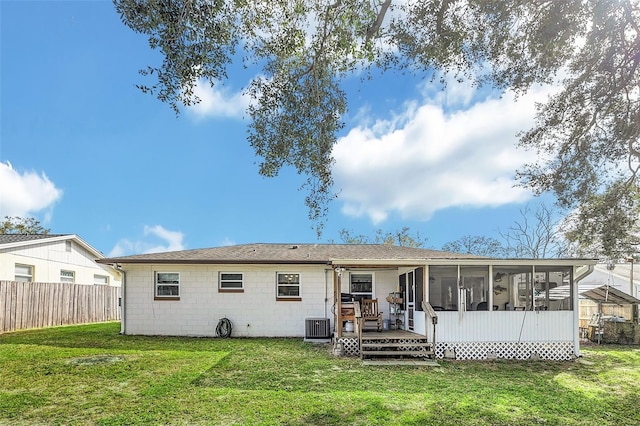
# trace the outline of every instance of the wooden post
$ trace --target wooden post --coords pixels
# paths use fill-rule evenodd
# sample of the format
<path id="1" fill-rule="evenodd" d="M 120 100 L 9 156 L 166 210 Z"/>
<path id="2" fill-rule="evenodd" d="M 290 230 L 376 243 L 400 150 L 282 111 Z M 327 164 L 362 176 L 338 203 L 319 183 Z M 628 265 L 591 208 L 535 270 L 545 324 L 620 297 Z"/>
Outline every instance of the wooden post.
<path id="1" fill-rule="evenodd" d="M 357 327 L 357 330 L 356 330 L 358 338 L 359 351 L 361 359 L 363 359 L 362 342 L 362 328 L 364 324 L 360 307 L 360 302 L 353 302 L 354 310 L 354 317 L 355 315 L 354 323 L 354 327 Z"/>
<path id="2" fill-rule="evenodd" d="M 335 322 L 336 334 L 337 338 L 342 338 L 342 317 L 341 294 L 341 272 L 339 267 L 336 268 L 334 268 L 334 285 L 335 313 Z"/>

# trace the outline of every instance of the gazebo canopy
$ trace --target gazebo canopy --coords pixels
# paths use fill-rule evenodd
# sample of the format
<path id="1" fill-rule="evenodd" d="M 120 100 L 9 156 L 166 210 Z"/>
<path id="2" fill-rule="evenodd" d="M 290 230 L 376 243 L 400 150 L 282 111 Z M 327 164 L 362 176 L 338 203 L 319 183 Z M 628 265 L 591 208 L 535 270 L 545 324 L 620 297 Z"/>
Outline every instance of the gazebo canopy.
<path id="1" fill-rule="evenodd" d="M 611 286 L 604 285 L 581 293 L 581 295 L 597 302 L 621 305 L 626 304 L 640 304 L 640 300 Z"/>

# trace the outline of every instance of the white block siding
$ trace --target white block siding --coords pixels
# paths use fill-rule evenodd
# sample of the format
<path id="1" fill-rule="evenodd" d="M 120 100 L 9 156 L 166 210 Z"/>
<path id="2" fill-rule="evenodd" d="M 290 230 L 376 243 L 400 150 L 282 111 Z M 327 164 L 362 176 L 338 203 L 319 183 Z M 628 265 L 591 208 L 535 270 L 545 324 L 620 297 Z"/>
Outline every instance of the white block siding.
<path id="1" fill-rule="evenodd" d="M 60 282 L 61 270 L 75 271 L 75 284 L 94 285 L 94 275 L 109 276 L 109 285 L 119 286 L 121 282 L 120 275 L 109 266 L 95 263 L 96 256 L 73 240 L 69 251 L 66 244 L 69 240 L 50 241 L 45 239 L 41 242 L 32 244 L 28 246 L 4 248 L 0 250 L 0 280 L 15 281 L 15 264 L 34 266 L 33 282 Z"/>
<path id="2" fill-rule="evenodd" d="M 312 266 L 304 265 L 147 265 L 126 264 L 125 300 L 126 306 L 124 333 L 128 334 L 157 335 L 215 336 L 215 329 L 220 318 L 227 317 L 232 321 L 234 337 L 303 337 L 305 332 L 305 318 L 330 318 L 333 328 L 333 270 L 323 265 Z M 154 300 L 154 272 L 180 272 L 180 300 Z M 276 301 L 276 272 L 300 273 L 302 301 Z M 374 291 L 381 302 L 381 310 L 386 311 L 384 300 L 388 293 L 396 290 L 398 280 L 397 271 L 367 271 L 374 274 Z M 218 293 L 219 272 L 242 272 L 244 276 L 244 293 Z M 343 278 L 343 291 L 348 293 L 348 280 Z"/>
<path id="3" fill-rule="evenodd" d="M 324 265 L 310 266 L 284 265 L 280 266 L 190 265 L 126 265 L 125 301 L 126 305 L 125 322 L 125 334 L 205 336 L 215 336 L 215 328 L 220 318 L 228 317 L 233 325 L 233 337 L 264 337 L 305 336 L 305 318 L 315 317 L 332 318 L 333 290 L 332 269 L 325 271 Z M 180 272 L 180 300 L 154 300 L 154 274 L 156 272 Z M 277 272 L 300 273 L 302 301 L 276 301 L 276 276 Z M 244 293 L 218 293 L 218 272 L 242 272 L 244 276 Z"/>

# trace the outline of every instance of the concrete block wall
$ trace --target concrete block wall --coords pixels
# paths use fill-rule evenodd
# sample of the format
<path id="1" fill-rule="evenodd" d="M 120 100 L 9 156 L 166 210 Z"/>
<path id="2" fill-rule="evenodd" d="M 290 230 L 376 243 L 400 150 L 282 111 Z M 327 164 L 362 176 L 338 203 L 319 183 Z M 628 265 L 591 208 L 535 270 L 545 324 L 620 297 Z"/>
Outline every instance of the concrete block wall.
<path id="1" fill-rule="evenodd" d="M 313 266 L 287 265 L 244 266 L 228 265 L 125 265 L 126 274 L 125 307 L 125 333 L 130 334 L 160 335 L 213 336 L 220 317 L 227 317 L 233 324 L 233 337 L 303 337 L 305 330 L 305 318 L 322 317 L 332 318 L 331 308 L 333 299 L 333 273 L 323 265 Z M 180 272 L 180 300 L 154 300 L 154 272 Z M 302 301 L 276 301 L 276 272 L 300 273 Z M 244 291 L 240 293 L 218 292 L 219 272 L 242 272 L 244 276 Z"/>

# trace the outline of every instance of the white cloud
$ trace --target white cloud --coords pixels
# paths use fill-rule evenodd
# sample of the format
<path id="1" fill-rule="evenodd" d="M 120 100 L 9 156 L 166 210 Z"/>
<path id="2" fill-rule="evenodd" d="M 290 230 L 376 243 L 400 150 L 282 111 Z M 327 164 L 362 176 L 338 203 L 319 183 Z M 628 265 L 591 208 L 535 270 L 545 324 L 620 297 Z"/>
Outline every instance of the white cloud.
<path id="1" fill-rule="evenodd" d="M 439 83 L 439 78 L 432 82 L 428 82 L 424 84 L 419 88 L 421 93 L 425 99 L 429 99 L 433 102 L 443 105 L 448 108 L 468 108 L 472 103 L 474 99 L 478 95 L 477 90 L 471 79 L 466 79 L 459 82 L 453 74 L 444 74 L 444 87 Z"/>
<path id="2" fill-rule="evenodd" d="M 200 118 L 210 117 L 241 118 L 249 104 L 249 97 L 240 92 L 231 92 L 219 83 L 212 87 L 203 80 L 199 80 L 197 85 L 194 88 L 194 94 L 201 101 L 187 109 Z"/>
<path id="3" fill-rule="evenodd" d="M 144 230 L 144 235 L 147 236 L 151 235 L 159 238 L 168 244 L 159 245 L 146 249 L 144 253 L 154 253 L 166 251 L 178 251 L 184 249 L 183 241 L 184 235 L 182 232 L 176 231 L 170 231 L 159 225 L 151 227 L 145 225 Z"/>
<path id="4" fill-rule="evenodd" d="M 511 95 L 471 102 L 468 87 L 452 90 L 447 97 L 436 93 L 419 105 L 415 102 L 407 103 L 402 115 L 352 129 L 345 137 L 340 138 L 333 151 L 336 162 L 333 171 L 345 214 L 358 217 L 367 216 L 375 223 L 383 222 L 393 211 L 405 218 L 428 220 L 436 211 L 451 207 L 495 207 L 506 204 L 526 201 L 533 195 L 524 189 L 515 187 L 515 170 L 531 159 L 532 154 L 516 148 L 517 140 L 516 133 L 531 126 L 535 112 L 535 102 L 546 99 L 551 90 L 539 88 L 515 101 Z"/>
<path id="5" fill-rule="evenodd" d="M 221 243 L 220 242 L 220 246 L 231 246 L 236 244 L 236 242 L 228 237 L 225 237 Z"/>
<path id="6" fill-rule="evenodd" d="M 43 173 L 38 174 L 36 171 L 22 172 L 15 170 L 9 162 L 4 163 L 0 162 L 0 217 L 9 216 L 29 217 L 33 213 L 45 210 L 45 223 L 50 219 L 51 213 L 54 203 L 61 198 L 63 191 L 55 186 L 55 184 Z"/>
<path id="7" fill-rule="evenodd" d="M 160 225 L 151 226 L 145 225 L 143 234 L 144 238 L 136 241 L 132 241 L 128 239 L 121 239 L 113 248 L 109 253 L 107 257 L 116 257 L 133 254 L 142 254 L 184 250 L 185 246 L 183 242 L 184 234 L 179 231 L 171 231 L 166 229 Z"/>

